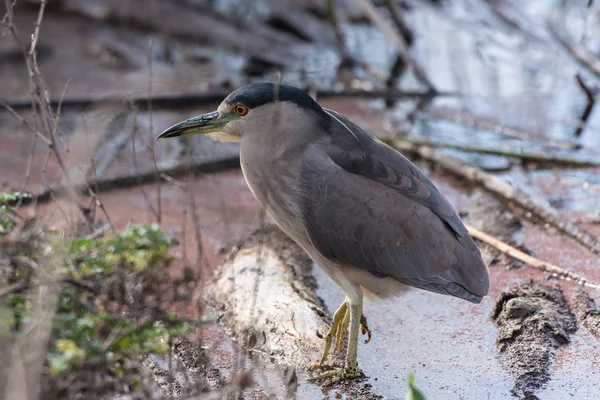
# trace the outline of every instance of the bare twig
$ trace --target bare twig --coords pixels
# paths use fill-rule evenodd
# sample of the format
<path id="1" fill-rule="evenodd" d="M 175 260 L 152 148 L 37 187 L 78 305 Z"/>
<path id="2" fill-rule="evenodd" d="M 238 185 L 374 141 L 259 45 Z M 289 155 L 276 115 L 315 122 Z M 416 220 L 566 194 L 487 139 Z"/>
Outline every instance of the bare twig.
<path id="1" fill-rule="evenodd" d="M 505 243 L 499 239 L 485 233 L 472 226 L 467 225 L 467 229 L 472 237 L 483 242 L 508 255 L 531 266 L 531 267 L 550 274 L 553 276 L 567 280 L 571 280 L 576 282 L 581 285 L 596 289 L 600 289 L 600 284 L 590 281 L 586 278 L 578 274 L 566 270 L 547 262 L 540 260 L 525 253 Z"/>
<path id="2" fill-rule="evenodd" d="M 134 166 L 136 172 L 134 177 L 137 177 L 137 182 L 140 186 L 144 183 L 147 183 L 142 180 L 142 174 L 140 174 L 139 169 L 137 158 L 136 140 L 139 132 L 139 127 L 137 121 L 137 111 L 133 105 L 133 116 L 132 149 L 133 160 Z M 156 219 L 159 220 L 159 215 L 148 195 L 144 188 L 140 187 L 141 192 L 145 200 L 148 207 Z M 154 176 L 153 177 L 155 180 L 156 176 L 156 171 L 153 171 Z"/>
<path id="3" fill-rule="evenodd" d="M 44 128 L 45 134 L 29 124 L 24 118 L 19 115 L 8 105 L 4 103 L 4 107 L 8 110 L 33 133 L 44 141 L 55 158 L 65 179 L 66 185 L 65 187 L 71 198 L 86 219 L 87 215 L 86 207 L 81 204 L 71 181 L 69 171 L 57 146 L 56 140 L 56 136 L 61 103 L 66 91 L 58 102 L 56 113 L 53 109 L 50 99 L 49 92 L 38 66 L 36 48 L 40 27 L 43 20 L 47 0 L 41 0 L 38 14 L 28 51 L 21 40 L 20 36 L 15 24 L 14 11 L 14 3 L 9 0 L 5 0 L 5 5 L 7 16 L 8 28 L 14 39 L 18 44 L 21 49 L 32 87 L 31 94 L 34 111 L 37 109 L 41 117 Z"/>
<path id="4" fill-rule="evenodd" d="M 38 130 L 34 128 L 31 124 L 16 111 L 13 107 L 2 100 L 0 100 L 0 104 L 7 110 L 22 124 L 29 130 L 33 133 L 40 139 L 48 146 L 51 146 L 51 141 L 42 133 Z"/>
<path id="5" fill-rule="evenodd" d="M 382 71 L 367 63 L 354 57 L 348 49 L 345 38 L 342 31 L 336 10 L 335 0 L 325 0 L 325 11 L 334 31 L 335 35 L 336 41 L 341 50 L 342 58 L 341 66 L 358 66 L 380 82 L 385 80 L 385 75 Z"/>
<path id="6" fill-rule="evenodd" d="M 87 190 L 89 194 L 92 198 L 96 206 L 100 207 L 101 210 L 107 221 L 110 228 L 115 235 L 119 237 L 119 235 L 101 199 L 100 195 L 100 191 L 97 184 L 98 178 L 96 166 L 93 154 L 90 157 L 90 167 L 93 172 L 94 176 L 94 181 L 96 184 L 95 188 L 95 192 L 91 188 L 87 182 L 84 183 L 87 185 Z M 87 136 L 87 128 L 86 130 L 86 138 Z"/>
<path id="7" fill-rule="evenodd" d="M 410 29 L 406 23 L 402 14 L 402 11 L 397 1 L 393 0 L 384 0 L 384 4 L 389 11 L 391 17 L 397 29 L 401 34 L 407 47 L 410 47 L 413 41 L 413 36 Z M 398 79 L 404 72 L 406 65 L 403 60 L 403 56 L 399 54 L 391 68 L 389 75 L 386 81 L 386 87 L 390 89 L 395 87 Z M 386 107 L 391 108 L 395 102 L 391 100 L 386 100 Z"/>
<path id="8" fill-rule="evenodd" d="M 576 74 L 576 80 L 579 85 L 586 96 L 587 101 L 586 106 L 580 118 L 580 125 L 575 129 L 574 135 L 577 137 L 581 136 L 582 132 L 585 127 L 594 107 L 595 103 L 595 94 L 585 83 L 582 78 L 580 74 Z"/>
<path id="9" fill-rule="evenodd" d="M 190 210 L 191 218 L 193 226 L 194 239 L 196 243 L 197 257 L 200 264 L 204 264 L 205 259 L 205 255 L 203 243 L 201 227 L 199 218 L 194 194 L 192 190 L 187 190 L 188 194 L 188 198 Z M 201 272 L 208 272 L 201 267 Z M 206 276 L 201 276 L 200 279 L 203 280 Z M 193 181 L 193 173 L 192 177 L 190 182 Z M 201 290 L 202 286 L 200 284 L 199 289 Z M 205 267 L 208 265 L 204 265 Z"/>
<path id="10" fill-rule="evenodd" d="M 513 203 L 533 216 L 554 227 L 567 236 L 576 241 L 595 254 L 600 253 L 600 244 L 597 237 L 590 234 L 571 222 L 563 218 L 557 210 L 531 197 L 521 190 L 513 186 L 504 180 L 475 167 L 441 153 L 428 146 L 416 145 L 406 142 L 397 141 L 393 145 L 398 149 L 415 154 L 426 160 L 434 162 L 449 172 L 474 184 L 480 185 L 491 193 L 499 197 L 506 202 Z"/>
<path id="11" fill-rule="evenodd" d="M 404 64 L 410 67 L 419 81 L 426 86 L 429 91 L 435 92 L 435 88 L 419 65 L 412 59 L 408 52 L 406 43 L 405 42 L 401 35 L 394 31 L 384 18 L 380 15 L 372 3 L 368 0 L 355 0 L 355 2 L 365 13 L 381 30 L 395 46 L 400 57 L 402 57 Z"/>
<path id="12" fill-rule="evenodd" d="M 152 92 L 153 71 L 152 68 L 152 38 L 150 37 L 148 41 L 147 59 L 148 71 L 147 107 L 149 120 L 148 135 L 148 143 L 156 176 L 156 184 L 157 206 L 156 214 L 157 216 L 157 223 L 161 225 L 162 219 L 162 206 L 161 177 L 158 169 L 154 144 L 155 144 L 153 128 Z"/>
<path id="13" fill-rule="evenodd" d="M 523 17 L 522 12 L 519 16 L 522 21 L 521 22 L 509 15 L 504 11 L 502 6 L 508 4 L 504 2 L 492 0 L 488 0 L 484 3 L 487 3 L 492 13 L 502 22 L 506 25 L 514 29 L 527 38 L 539 42 L 545 42 L 538 34 L 531 29 L 533 23 L 529 20 Z M 516 7 L 510 7 L 511 14 L 515 15 L 520 10 Z"/>
<path id="14" fill-rule="evenodd" d="M 411 45 L 413 41 L 413 35 L 409 27 L 404 18 L 402 8 L 401 10 L 400 1 L 396 0 L 384 0 L 383 3 L 388 10 L 389 10 L 390 16 L 396 27 L 401 34 L 407 46 Z"/>
<path id="15" fill-rule="evenodd" d="M 30 179 L 33 163 L 38 137 L 37 135 L 32 135 L 32 142 L 28 157 L 27 167 L 26 168 L 24 181 L 21 187 L 20 192 L 25 192 Z M 15 206 L 16 209 L 20 208 L 21 200 Z"/>
<path id="16" fill-rule="evenodd" d="M 463 144 L 461 144 L 433 141 L 425 139 L 421 139 L 401 137 L 381 137 L 380 135 L 379 139 L 387 143 L 393 143 L 398 141 L 407 142 L 416 145 L 422 145 L 434 148 L 443 148 L 454 149 L 472 153 L 498 155 L 501 156 L 517 158 L 527 162 L 574 167 L 596 167 L 600 166 L 600 160 L 594 159 L 581 159 L 565 156 L 557 156 L 540 153 L 527 152 L 516 150 L 480 147 Z"/>
<path id="17" fill-rule="evenodd" d="M 548 25 L 548 30 L 555 39 L 568 53 L 593 74 L 598 77 L 600 77 L 600 60 L 597 59 L 589 54 L 587 50 L 581 46 L 571 42 L 560 33 L 558 31 L 550 22 Z"/>

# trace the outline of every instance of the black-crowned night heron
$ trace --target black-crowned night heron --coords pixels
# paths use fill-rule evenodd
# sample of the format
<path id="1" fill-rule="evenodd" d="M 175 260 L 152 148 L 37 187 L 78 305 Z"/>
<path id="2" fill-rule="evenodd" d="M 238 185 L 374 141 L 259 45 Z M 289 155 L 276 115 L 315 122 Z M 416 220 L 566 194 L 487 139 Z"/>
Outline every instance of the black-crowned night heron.
<path id="1" fill-rule="evenodd" d="M 363 376 L 357 367 L 357 348 L 359 328 L 368 329 L 362 313 L 363 293 L 379 298 L 400 295 L 411 287 L 453 296 L 478 304 L 488 292 L 489 282 L 488 271 L 477 247 L 451 204 L 419 169 L 400 153 L 380 141 L 339 113 L 323 108 L 308 95 L 295 87 L 266 83 L 248 85 L 234 91 L 222 102 L 217 111 L 192 118 L 168 128 L 158 138 L 167 138 L 201 133 L 215 140 L 240 142 L 240 157 L 243 174 L 253 194 L 265 207 L 280 228 L 306 251 L 309 255 L 345 292 L 346 298 L 334 314 L 319 367 L 326 361 L 334 336 L 336 349 L 343 348 L 349 327 L 348 348 L 344 367 L 331 369 L 313 378 L 329 384 L 341 380 Z"/>

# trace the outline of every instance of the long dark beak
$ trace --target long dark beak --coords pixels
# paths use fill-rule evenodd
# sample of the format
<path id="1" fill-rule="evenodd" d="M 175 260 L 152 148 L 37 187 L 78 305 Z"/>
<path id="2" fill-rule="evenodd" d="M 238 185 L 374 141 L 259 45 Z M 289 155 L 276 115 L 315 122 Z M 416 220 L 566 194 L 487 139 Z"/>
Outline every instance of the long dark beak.
<path id="1" fill-rule="evenodd" d="M 199 134 L 205 134 L 218 132 L 222 132 L 224 126 L 233 119 L 236 117 L 235 113 L 233 116 L 229 115 L 220 116 L 219 112 L 215 111 L 209 113 L 194 117 L 174 125 L 162 132 L 157 139 L 178 137 L 179 136 Z"/>

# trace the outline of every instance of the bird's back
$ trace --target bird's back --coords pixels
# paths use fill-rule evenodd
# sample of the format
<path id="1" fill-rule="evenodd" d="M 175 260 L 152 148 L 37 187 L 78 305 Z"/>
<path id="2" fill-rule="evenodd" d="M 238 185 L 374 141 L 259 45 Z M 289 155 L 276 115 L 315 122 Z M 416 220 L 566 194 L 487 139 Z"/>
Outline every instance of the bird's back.
<path id="1" fill-rule="evenodd" d="M 488 270 L 476 245 L 455 210 L 428 178 L 411 162 L 395 150 L 373 138 L 370 134 L 338 113 L 328 111 L 332 118 L 326 145 L 320 143 L 305 151 L 301 172 L 305 183 L 304 224 L 312 245 L 328 260 L 357 267 L 381 277 L 390 277 L 414 287 L 478 302 L 487 294 L 489 286 Z"/>

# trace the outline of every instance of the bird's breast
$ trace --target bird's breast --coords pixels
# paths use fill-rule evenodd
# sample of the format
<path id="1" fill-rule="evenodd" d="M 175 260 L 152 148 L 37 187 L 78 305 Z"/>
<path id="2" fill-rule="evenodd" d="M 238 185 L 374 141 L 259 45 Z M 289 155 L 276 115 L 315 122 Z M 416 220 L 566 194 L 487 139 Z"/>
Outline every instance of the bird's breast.
<path id="1" fill-rule="evenodd" d="M 240 156 L 241 168 L 246 181 L 255 198 L 264 205 L 267 211 L 282 230 L 294 239 L 304 231 L 302 219 L 301 198 L 301 189 L 299 179 L 299 172 L 295 168 L 293 161 L 273 157 L 265 154 L 259 155 L 242 149 Z"/>

